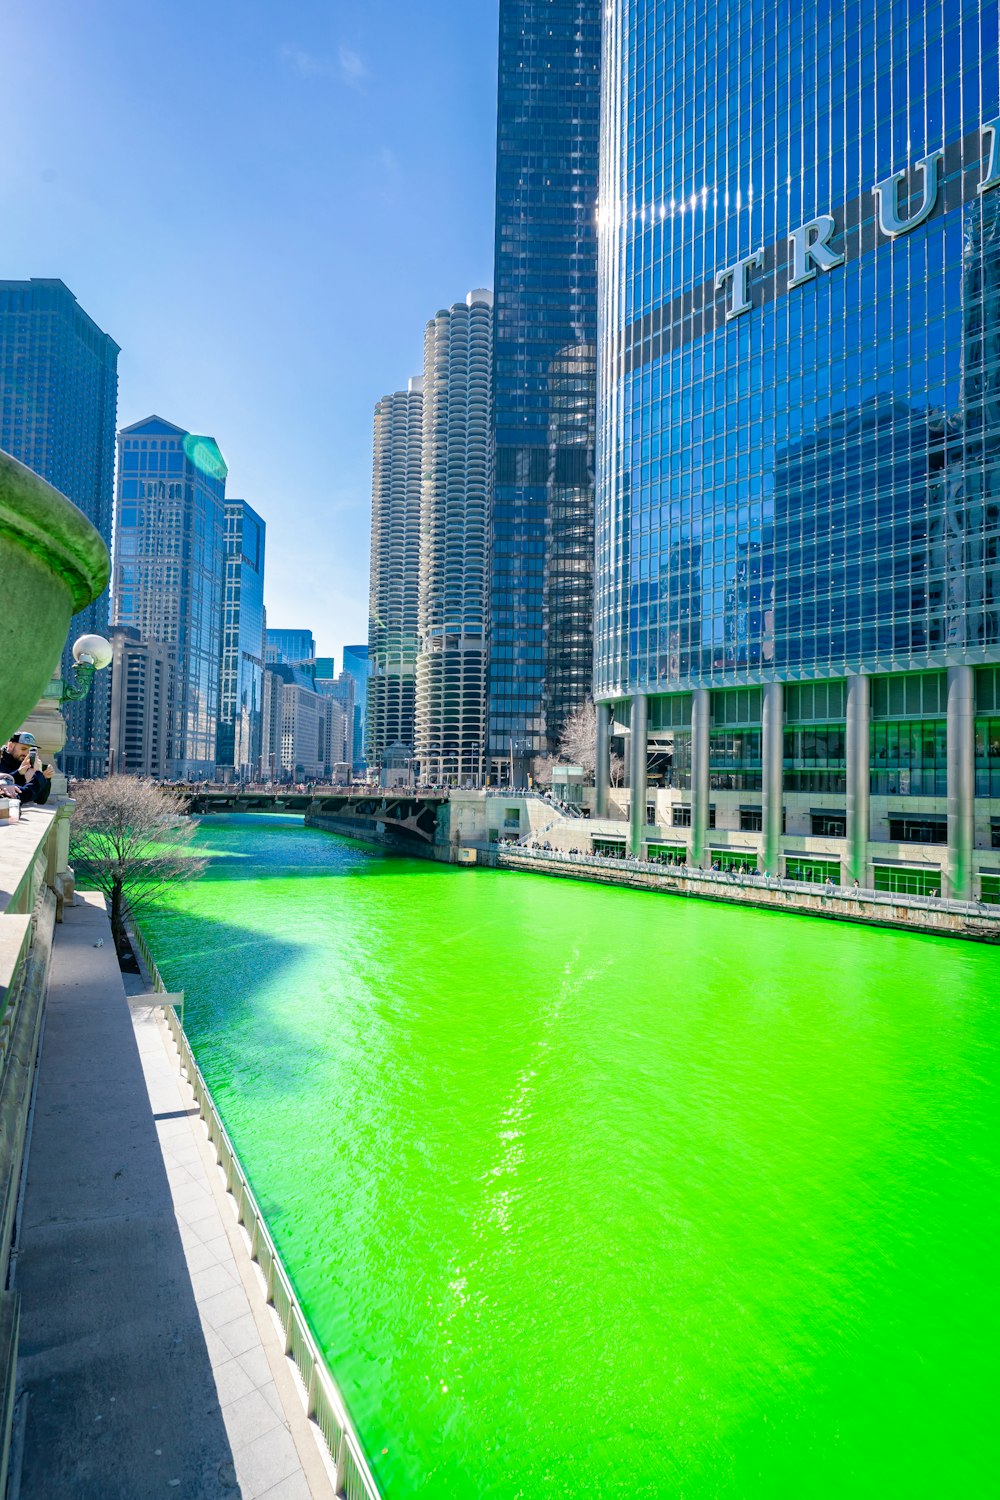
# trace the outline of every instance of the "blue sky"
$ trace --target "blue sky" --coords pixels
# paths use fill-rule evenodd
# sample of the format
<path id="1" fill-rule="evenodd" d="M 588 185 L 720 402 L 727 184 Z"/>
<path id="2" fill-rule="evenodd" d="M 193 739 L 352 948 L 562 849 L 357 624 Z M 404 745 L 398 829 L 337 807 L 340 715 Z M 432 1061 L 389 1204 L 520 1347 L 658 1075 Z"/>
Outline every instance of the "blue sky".
<path id="1" fill-rule="evenodd" d="M 250 500 L 268 521 L 267 605 L 271 624 L 311 627 L 324 654 L 366 638 L 372 407 L 421 367 L 424 323 L 435 311 L 492 279 L 497 0 L 60 0 L 0 0 L 0 277 L 59 276 L 97 322 L 121 344 L 119 426 L 152 413 L 216 437 L 230 467 L 229 493 Z"/>

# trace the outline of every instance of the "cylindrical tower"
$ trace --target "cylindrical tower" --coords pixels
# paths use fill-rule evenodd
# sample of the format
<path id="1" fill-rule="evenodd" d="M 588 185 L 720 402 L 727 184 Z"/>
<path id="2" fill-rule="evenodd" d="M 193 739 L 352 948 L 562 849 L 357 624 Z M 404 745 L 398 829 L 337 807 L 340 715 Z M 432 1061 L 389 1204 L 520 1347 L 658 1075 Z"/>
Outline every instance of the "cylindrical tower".
<path id="1" fill-rule="evenodd" d="M 463 302 L 441 311 L 427 324 L 424 349 L 424 393 L 420 537 L 419 647 L 416 666 L 416 753 L 423 780 L 459 786 L 482 780 L 485 754 L 488 597 L 488 526 L 492 480 L 490 439 L 493 299 L 491 291 L 475 290 Z"/>
<path id="2" fill-rule="evenodd" d="M 371 766 L 380 771 L 386 750 L 397 745 L 412 753 L 414 738 L 415 668 L 417 648 L 423 378 L 413 377 L 406 390 L 383 396 L 375 406 L 369 623 L 369 654 L 371 665 L 367 702 L 368 759 Z"/>

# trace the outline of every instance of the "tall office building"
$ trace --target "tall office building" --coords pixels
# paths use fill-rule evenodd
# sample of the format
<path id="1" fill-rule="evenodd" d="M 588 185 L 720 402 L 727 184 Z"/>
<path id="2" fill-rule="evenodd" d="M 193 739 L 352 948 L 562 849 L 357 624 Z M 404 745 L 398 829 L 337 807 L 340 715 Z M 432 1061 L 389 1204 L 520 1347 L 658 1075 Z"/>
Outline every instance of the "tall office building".
<path id="1" fill-rule="evenodd" d="M 427 324 L 424 348 L 422 466 L 418 629 L 419 651 L 416 662 L 415 751 L 423 780 L 456 785 L 483 779 L 486 744 L 486 685 L 488 618 L 488 535 L 491 493 L 491 433 L 492 293 L 481 289 L 469 293 L 465 302 L 441 311 Z"/>
<path id="2" fill-rule="evenodd" d="M 605 12 L 600 212 L 601 340 L 598 446 L 596 673 L 603 806 L 609 708 L 633 729 L 632 847 L 655 838 L 698 863 L 749 862 L 767 872 L 912 892 L 1000 895 L 1000 188 L 1000 145 L 996 13 L 917 0 L 905 9 L 790 6 L 777 0 L 699 14 L 655 0 L 610 0 Z M 645 795 L 650 763 L 664 787 Z"/>
<path id="3" fill-rule="evenodd" d="M 221 653 L 226 464 L 213 438 L 195 435 L 154 415 L 122 430 L 119 436 L 118 490 L 113 585 L 115 623 L 138 629 L 141 639 L 167 643 L 174 651 L 173 694 L 170 719 L 169 776 L 184 779 L 210 777 L 215 769 Z"/>
<path id="4" fill-rule="evenodd" d="M 346 733 L 346 718 L 343 707 L 329 696 L 315 691 L 310 679 L 295 667 L 276 662 L 264 672 L 262 751 L 264 777 L 274 781 L 326 780 L 341 757 Z"/>
<path id="5" fill-rule="evenodd" d="M 0 281 L 0 446 L 43 477 L 78 506 L 98 530 L 110 548 L 114 479 L 118 345 L 93 322 L 61 280 L 35 278 L 25 281 Z M 89 777 L 103 774 L 107 757 L 108 675 L 98 674 L 86 699 L 64 706 L 68 740 L 59 760 L 67 775 Z M 109 605 L 107 592 L 72 619 L 62 665 L 63 677 L 72 681 L 71 643 L 82 633 L 108 634 Z"/>
<path id="6" fill-rule="evenodd" d="M 268 664 L 278 664 L 295 665 L 315 659 L 316 653 L 315 642 L 312 632 L 307 629 L 274 629 L 268 627 L 266 633 L 266 659 Z"/>
<path id="7" fill-rule="evenodd" d="M 240 781 L 259 774 L 262 749 L 261 726 L 265 640 L 264 597 L 265 521 L 243 500 L 226 500 L 224 516 L 224 579 L 220 699 L 216 759 L 220 774 L 231 774 Z"/>
<path id="8" fill-rule="evenodd" d="M 415 675 L 418 635 L 418 618 L 423 380 L 414 376 L 405 390 L 383 396 L 375 406 L 369 616 L 369 654 L 371 669 L 367 701 L 368 764 L 380 771 L 386 750 L 401 745 L 411 754 L 414 746 Z"/>
<path id="9" fill-rule="evenodd" d="M 491 618 L 489 672 L 489 744 L 493 777 L 525 782 L 532 757 L 555 748 L 565 718 L 589 695 L 592 667 L 593 414 L 595 401 L 597 160 L 599 139 L 601 0 L 501 0 L 497 148 L 494 357 L 495 496 L 491 529 Z"/>
<path id="10" fill-rule="evenodd" d="M 172 696 L 173 650 L 162 642 L 141 640 L 138 630 L 125 626 L 115 626 L 109 631 L 112 647 L 108 771 L 114 773 L 163 778 L 169 774 L 170 705 Z"/>
<path id="11" fill-rule="evenodd" d="M 367 685 L 370 674 L 370 667 L 368 646 L 356 644 L 343 647 L 343 669 L 352 676 L 355 685 L 353 739 L 353 768 L 356 773 L 364 771 L 366 758 L 365 731 L 367 700 Z"/>

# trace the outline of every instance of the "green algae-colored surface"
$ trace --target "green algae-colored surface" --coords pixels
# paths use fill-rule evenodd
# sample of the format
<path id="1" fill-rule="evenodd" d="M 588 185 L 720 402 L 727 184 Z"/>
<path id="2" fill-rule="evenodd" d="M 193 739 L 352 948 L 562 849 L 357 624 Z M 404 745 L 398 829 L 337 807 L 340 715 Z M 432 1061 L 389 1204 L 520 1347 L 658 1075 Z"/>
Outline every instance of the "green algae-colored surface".
<path id="1" fill-rule="evenodd" d="M 197 842 L 213 859 L 203 880 L 176 888 L 147 931 L 167 983 L 187 990 L 187 1024 L 202 1066 L 389 1499 L 632 1497 L 980 1496 L 996 1492 L 999 953 L 982 946 L 511 873 L 463 870 L 374 855 L 286 818 L 205 819 Z"/>

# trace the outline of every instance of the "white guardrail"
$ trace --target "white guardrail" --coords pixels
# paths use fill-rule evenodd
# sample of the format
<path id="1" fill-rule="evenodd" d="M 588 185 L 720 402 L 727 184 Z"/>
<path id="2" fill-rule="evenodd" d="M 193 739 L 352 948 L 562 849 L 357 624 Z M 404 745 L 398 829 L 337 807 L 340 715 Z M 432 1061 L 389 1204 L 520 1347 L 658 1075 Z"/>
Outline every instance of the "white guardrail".
<path id="1" fill-rule="evenodd" d="M 224 1174 L 227 1190 L 234 1197 L 238 1221 L 248 1234 L 250 1254 L 263 1274 L 268 1304 L 273 1308 L 283 1332 L 285 1353 L 294 1361 L 305 1389 L 307 1416 L 318 1425 L 334 1463 L 336 1495 L 342 1500 L 382 1500 L 335 1382 L 311 1332 L 208 1087 L 196 1063 L 180 1017 L 172 1005 L 164 1004 L 163 1010 L 200 1113 Z M 128 932 L 158 993 L 166 994 L 165 986 L 140 929 L 132 922 Z"/>
<path id="2" fill-rule="evenodd" d="M 996 924 L 1000 923 L 1000 906 L 974 901 L 970 902 L 904 893 L 877 891 L 870 887 L 857 889 L 823 883 L 795 881 L 784 878 L 714 870 L 663 861 L 641 860 L 633 856 L 602 856 L 558 850 L 535 849 L 520 843 L 502 842 L 497 845 L 499 865 L 511 857 L 535 862 L 586 867 L 602 873 L 625 872 L 652 874 L 665 879 L 699 881 L 726 887 L 741 887 L 860 901 L 877 906 L 909 907 L 913 909 L 973 917 Z"/>

